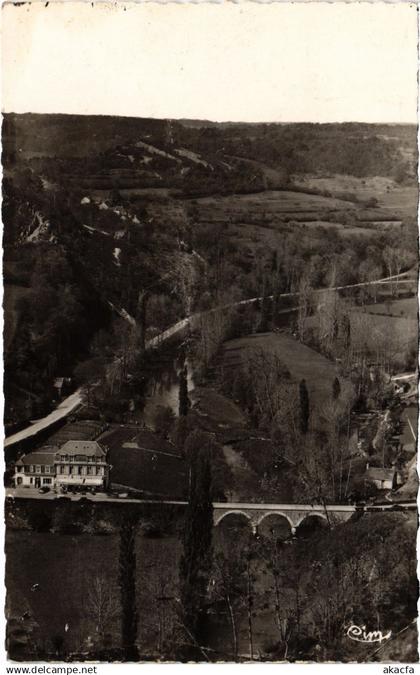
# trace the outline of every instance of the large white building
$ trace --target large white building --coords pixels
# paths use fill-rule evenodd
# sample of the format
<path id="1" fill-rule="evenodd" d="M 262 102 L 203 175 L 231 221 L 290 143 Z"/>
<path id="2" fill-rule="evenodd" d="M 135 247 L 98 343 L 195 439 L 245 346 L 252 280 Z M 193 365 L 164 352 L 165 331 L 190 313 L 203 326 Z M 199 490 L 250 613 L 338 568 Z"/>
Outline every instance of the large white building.
<path id="1" fill-rule="evenodd" d="M 110 467 L 107 461 L 107 452 L 97 441 L 69 440 L 62 447 L 52 446 L 46 446 L 21 457 L 15 464 L 14 487 L 32 487 L 36 488 L 47 487 L 51 488 L 72 487 L 80 489 L 92 488 L 97 489 L 106 489 L 109 481 L 109 471 Z"/>

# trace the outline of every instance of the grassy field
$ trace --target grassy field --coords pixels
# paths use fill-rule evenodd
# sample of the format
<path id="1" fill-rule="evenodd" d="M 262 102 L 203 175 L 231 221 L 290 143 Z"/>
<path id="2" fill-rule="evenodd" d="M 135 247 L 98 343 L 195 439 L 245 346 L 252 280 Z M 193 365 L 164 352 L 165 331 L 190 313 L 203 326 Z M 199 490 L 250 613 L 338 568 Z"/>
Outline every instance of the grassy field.
<path id="1" fill-rule="evenodd" d="M 409 187 L 399 185 L 392 179 L 378 176 L 362 178 L 346 175 L 321 176 L 311 175 L 297 176 L 294 182 L 302 187 L 329 191 L 333 197 L 346 193 L 354 194 L 359 200 L 364 201 L 374 198 L 378 200 L 378 207 L 384 216 L 394 217 L 398 216 L 402 218 L 409 216 L 415 217 L 417 208 L 418 192 L 416 186 Z"/>
<path id="2" fill-rule="evenodd" d="M 201 415 L 206 417 L 218 427 L 221 428 L 228 426 L 238 427 L 245 426 L 246 420 L 243 414 L 237 405 L 233 402 L 214 390 L 209 388 L 196 388 L 192 396 L 194 404 L 199 410 Z"/>
<path id="3" fill-rule="evenodd" d="M 392 309 L 387 311 L 387 304 L 382 305 L 371 305 L 365 306 L 365 311 L 353 310 L 350 315 L 353 334 L 359 334 L 369 326 L 369 330 L 364 339 L 373 355 L 378 348 L 387 350 L 391 356 L 392 360 L 397 368 L 404 370 L 410 367 L 407 360 L 410 354 L 416 347 L 418 339 L 418 322 L 416 316 L 411 314 L 410 305 L 406 300 L 396 301 Z"/>
<path id="4" fill-rule="evenodd" d="M 216 220 L 220 217 L 226 219 L 226 214 L 238 216 L 258 212 L 264 212 L 267 216 L 280 215 L 292 217 L 302 214 L 318 214 L 323 210 L 331 211 L 344 210 L 352 210 L 356 208 L 353 202 L 344 200 L 299 192 L 280 190 L 268 190 L 260 193 L 204 197 L 193 200 L 194 205 L 198 208 L 203 220 L 207 219 Z"/>
<path id="5" fill-rule="evenodd" d="M 395 300 L 391 300 L 374 304 L 370 304 L 365 306 L 366 311 L 371 314 L 379 314 L 393 317 L 413 319 L 417 319 L 418 305 L 417 297 L 412 297 L 410 298 L 400 298 Z"/>
<path id="6" fill-rule="evenodd" d="M 153 495 L 174 498 L 184 498 L 187 487 L 187 472 L 184 460 L 178 455 L 174 446 L 150 431 L 128 426 L 112 428 L 97 440 L 109 447 L 109 461 L 112 466 L 111 477 L 111 483 L 131 487 L 142 492 L 147 496 Z"/>
<path id="7" fill-rule="evenodd" d="M 325 400 L 331 397 L 332 384 L 337 374 L 337 369 L 332 362 L 292 337 L 284 334 L 265 333 L 252 335 L 230 341 L 225 343 L 224 362 L 228 367 L 238 367 L 249 349 L 261 349 L 277 354 L 289 370 L 294 381 L 298 384 L 304 377 L 306 381 L 310 398 L 318 405 L 322 404 Z"/>
<path id="8" fill-rule="evenodd" d="M 364 204 L 335 197 L 330 197 L 289 190 L 267 190 L 261 193 L 205 197 L 182 201 L 186 208 L 193 209 L 198 230 L 223 225 L 224 232 L 234 247 L 237 255 L 243 254 L 244 259 L 259 255 L 259 249 L 282 249 L 285 236 L 298 237 L 302 250 L 319 250 L 320 254 L 325 250 L 325 238 L 329 233 L 344 240 L 346 245 L 351 245 L 352 241 L 362 240 L 366 244 L 371 240 L 376 242 L 379 234 L 387 229 L 388 223 L 379 226 L 375 221 L 386 221 L 399 217 L 397 212 L 375 208 L 367 208 Z M 345 196 L 343 187 L 340 192 Z"/>

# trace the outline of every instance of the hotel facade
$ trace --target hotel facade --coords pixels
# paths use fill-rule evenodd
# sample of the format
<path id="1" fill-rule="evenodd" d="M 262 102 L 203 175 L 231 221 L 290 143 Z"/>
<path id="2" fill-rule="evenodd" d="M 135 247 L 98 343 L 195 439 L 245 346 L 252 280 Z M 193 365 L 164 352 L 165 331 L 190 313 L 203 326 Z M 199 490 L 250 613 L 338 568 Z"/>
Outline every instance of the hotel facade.
<path id="1" fill-rule="evenodd" d="M 54 446 L 46 446 L 21 457 L 15 464 L 14 483 L 15 487 L 28 487 L 38 488 L 47 487 L 51 489 L 58 488 L 64 488 L 91 489 L 104 490 L 108 488 L 110 467 L 107 461 L 107 450 L 96 441 L 70 440 L 60 447 Z"/>

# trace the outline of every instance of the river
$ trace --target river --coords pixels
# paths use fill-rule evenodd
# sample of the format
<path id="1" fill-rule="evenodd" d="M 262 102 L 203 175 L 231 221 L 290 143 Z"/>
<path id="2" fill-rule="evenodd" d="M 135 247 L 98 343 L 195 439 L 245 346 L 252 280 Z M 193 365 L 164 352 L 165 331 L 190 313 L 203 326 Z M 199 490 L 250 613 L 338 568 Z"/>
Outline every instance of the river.
<path id="1" fill-rule="evenodd" d="M 175 357 L 173 363 L 168 365 L 166 363 L 160 370 L 153 374 L 150 379 L 146 396 L 146 403 L 142 412 L 142 420 L 147 426 L 154 427 L 153 421 L 156 411 L 159 407 L 169 407 L 178 417 L 179 405 L 179 375 L 182 368 L 182 364 Z M 188 393 L 192 392 L 195 389 L 192 362 L 187 358 L 184 363 L 187 370 L 187 377 Z"/>

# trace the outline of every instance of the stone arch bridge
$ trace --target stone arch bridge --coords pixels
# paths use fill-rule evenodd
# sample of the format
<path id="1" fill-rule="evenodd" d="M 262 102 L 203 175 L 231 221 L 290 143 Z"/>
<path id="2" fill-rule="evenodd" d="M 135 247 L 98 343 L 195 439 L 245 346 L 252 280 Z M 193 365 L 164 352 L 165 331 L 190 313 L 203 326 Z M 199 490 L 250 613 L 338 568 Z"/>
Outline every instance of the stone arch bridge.
<path id="1" fill-rule="evenodd" d="M 322 519 L 326 525 L 333 526 L 349 520 L 354 513 L 391 511 L 396 509 L 400 511 L 412 510 L 417 511 L 417 502 L 410 500 L 403 502 L 390 502 L 371 504 L 352 504 L 324 505 L 250 503 L 217 502 L 213 503 L 213 520 L 215 526 L 219 525 L 224 519 L 231 515 L 240 515 L 247 519 L 255 535 L 260 525 L 267 517 L 272 516 L 286 520 L 290 527 L 291 533 L 295 534 L 297 528 L 304 522 L 311 518 Z"/>
<path id="2" fill-rule="evenodd" d="M 254 534 L 256 534 L 261 523 L 269 516 L 275 516 L 283 519 L 287 521 L 293 535 L 297 528 L 306 520 L 310 518 L 322 519 L 328 525 L 332 526 L 347 521 L 356 511 L 357 506 L 344 504 L 338 505 L 326 505 L 276 504 L 215 502 L 213 505 L 213 511 L 214 525 L 217 526 L 226 518 L 231 515 L 237 515 L 242 516 L 248 520 Z"/>

